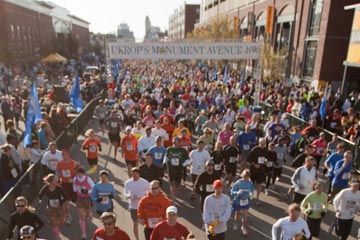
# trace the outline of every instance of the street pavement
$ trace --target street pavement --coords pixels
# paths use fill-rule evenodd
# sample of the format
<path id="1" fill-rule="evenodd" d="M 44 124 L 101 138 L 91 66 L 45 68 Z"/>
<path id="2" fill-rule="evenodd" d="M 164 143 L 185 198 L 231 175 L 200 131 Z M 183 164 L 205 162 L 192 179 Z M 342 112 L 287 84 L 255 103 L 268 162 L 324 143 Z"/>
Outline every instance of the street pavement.
<path id="1" fill-rule="evenodd" d="M 226 240 L 248 239 L 261 240 L 271 239 L 271 228 L 273 223 L 279 218 L 286 216 L 286 212 L 289 202 L 286 197 L 286 193 L 290 185 L 290 178 L 293 171 L 290 167 L 285 167 L 283 176 L 269 192 L 269 195 L 261 194 L 261 205 L 257 207 L 254 203 L 250 209 L 249 230 L 249 235 L 246 237 L 242 235 L 240 230 L 236 231 L 232 231 L 232 220 L 229 221 L 229 229 L 226 234 Z M 132 223 L 128 209 L 127 199 L 125 200 L 123 193 L 124 182 L 128 179 L 126 167 L 123 159 L 119 159 L 120 155 L 116 161 L 108 156 L 110 144 L 106 136 L 102 140 L 102 151 L 100 155 L 98 171 L 102 169 L 107 169 L 110 173 L 110 181 L 114 181 L 117 194 L 114 200 L 115 212 L 117 216 L 117 226 L 126 231 L 131 239 L 135 239 L 132 230 Z M 200 202 L 198 199 L 194 201 L 190 201 L 191 189 L 190 175 L 188 177 L 186 185 L 178 195 L 176 204 L 179 210 L 179 217 L 178 221 L 186 226 L 189 230 L 193 232 L 198 240 L 206 240 L 205 232 L 201 230 L 201 219 Z M 62 240 L 81 240 L 81 235 L 75 207 L 71 206 L 71 213 L 73 217 L 73 221 L 71 225 L 64 225 L 60 227 Z M 321 240 L 326 239 L 328 240 L 339 239 L 333 235 L 330 235 L 327 231 L 329 227 L 334 221 L 334 214 L 333 207 L 330 205 L 330 210 L 326 215 L 321 225 L 322 229 L 320 235 Z M 34 204 L 38 213 L 46 224 L 40 232 L 40 237 L 50 240 L 52 239 L 51 229 L 47 217 L 45 206 L 41 206 Z M 78 161 L 87 168 L 89 167 L 84 153 L 81 149 L 81 144 L 84 138 L 80 136 L 77 143 L 72 146 L 71 152 L 74 160 Z M 102 225 L 99 217 L 94 213 L 92 220 L 88 222 L 88 239 L 91 239 L 92 234 L 97 227 Z M 357 231 L 360 226 L 359 221 L 359 216 L 356 216 L 352 230 L 352 237 L 348 238 L 354 240 L 357 235 Z M 94 128 L 101 139 L 102 136 L 99 131 L 97 122 L 93 119 L 88 125 Z M 140 224 L 139 227 L 140 239 L 144 239 L 143 228 Z M 169 187 L 167 183 L 164 186 L 164 191 L 169 194 Z M 95 173 L 92 177 L 95 182 L 99 180 Z M 113 155 L 113 149 L 111 155 Z"/>

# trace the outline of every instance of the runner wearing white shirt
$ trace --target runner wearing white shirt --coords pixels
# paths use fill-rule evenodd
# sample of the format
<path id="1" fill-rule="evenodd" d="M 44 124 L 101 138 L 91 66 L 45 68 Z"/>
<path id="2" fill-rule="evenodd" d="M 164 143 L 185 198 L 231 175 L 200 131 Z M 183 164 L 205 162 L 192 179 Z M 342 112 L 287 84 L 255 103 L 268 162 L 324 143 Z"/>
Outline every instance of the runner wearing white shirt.
<path id="1" fill-rule="evenodd" d="M 334 207 L 336 211 L 335 227 L 335 231 L 338 236 L 341 237 L 341 240 L 346 240 L 350 234 L 353 222 L 354 214 L 359 211 L 360 207 L 360 190 L 359 192 L 360 180 L 357 178 L 353 178 L 350 183 L 350 188 L 347 188 L 338 193 L 334 199 L 333 204 L 334 202 Z M 330 230 L 332 233 L 333 226 Z"/>
<path id="2" fill-rule="evenodd" d="M 299 217 L 300 215 L 301 210 L 299 205 L 295 203 L 291 203 L 293 204 L 290 204 L 288 210 L 289 216 L 287 217 L 281 218 L 277 221 L 275 223 L 272 228 L 272 240 L 292 240 L 295 235 L 299 234 L 304 234 L 307 239 L 309 239 L 311 235 L 307 224 L 305 220 Z"/>
<path id="3" fill-rule="evenodd" d="M 193 187 L 194 192 L 192 193 L 191 198 L 193 201 L 195 198 L 195 190 L 194 186 L 198 176 L 204 172 L 205 172 L 206 162 L 211 159 L 211 157 L 207 150 L 204 149 L 205 146 L 203 141 L 198 139 L 197 144 L 197 149 L 192 150 L 189 155 L 189 156 L 191 163 L 190 167 L 190 171 L 192 178 Z"/>
<path id="4" fill-rule="evenodd" d="M 145 153 L 156 143 L 155 138 L 152 134 L 152 130 L 151 127 L 146 127 L 146 135 L 141 137 L 139 140 L 138 146 L 139 156 L 141 156 L 142 159 L 145 159 Z"/>
<path id="5" fill-rule="evenodd" d="M 308 194 L 313 191 L 313 186 L 314 184 L 317 180 L 317 171 L 315 167 L 314 166 L 314 158 L 311 156 L 307 156 L 309 157 L 306 157 L 304 165 L 296 169 L 291 179 L 292 184 L 295 186 L 295 193 L 294 197 L 293 202 L 300 204 L 302 201 L 306 196 Z"/>
<path id="6" fill-rule="evenodd" d="M 57 168 L 57 164 L 61 159 L 62 161 L 62 152 L 59 150 L 57 150 L 57 147 L 55 142 L 50 142 L 49 145 L 49 150 L 45 152 L 41 160 L 41 164 L 46 167 L 46 170 L 45 175 L 47 175 L 49 173 L 55 173 Z"/>
<path id="7" fill-rule="evenodd" d="M 161 124 L 160 120 L 156 120 L 155 122 L 155 126 L 156 127 L 152 128 L 152 134 L 155 138 L 159 136 L 162 137 L 163 140 L 168 140 L 169 138 L 169 136 L 167 132 L 162 128 L 161 129 Z"/>
<path id="8" fill-rule="evenodd" d="M 125 183 L 124 188 L 124 194 L 128 200 L 131 217 L 133 221 L 133 230 L 136 240 L 139 240 L 138 227 L 138 220 L 137 211 L 139 204 L 140 199 L 145 196 L 148 192 L 150 187 L 150 185 L 148 181 L 142 178 L 140 178 L 140 172 L 139 168 L 134 167 L 136 168 L 132 168 L 132 178 L 128 179 Z"/>

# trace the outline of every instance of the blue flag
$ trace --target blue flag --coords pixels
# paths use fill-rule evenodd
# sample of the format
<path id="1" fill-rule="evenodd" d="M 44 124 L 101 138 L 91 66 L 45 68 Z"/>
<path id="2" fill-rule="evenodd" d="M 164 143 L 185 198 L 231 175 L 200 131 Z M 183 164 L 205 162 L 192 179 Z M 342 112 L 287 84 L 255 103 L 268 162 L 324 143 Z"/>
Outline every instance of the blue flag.
<path id="1" fill-rule="evenodd" d="M 70 94 L 70 100 L 71 105 L 75 108 L 77 113 L 81 112 L 84 106 L 83 102 L 80 96 L 80 81 L 77 72 L 73 80 L 73 83 Z"/>
<path id="2" fill-rule="evenodd" d="M 321 119 L 322 120 L 324 120 L 326 116 L 326 97 L 325 95 L 322 99 L 320 107 L 319 112 Z"/>
<path id="3" fill-rule="evenodd" d="M 42 119 L 42 117 L 39 103 L 37 90 L 36 85 L 37 84 L 33 83 L 31 89 L 30 97 L 28 105 L 28 110 L 26 118 L 25 129 L 24 136 L 24 140 L 23 142 L 25 147 L 31 144 L 32 142 L 32 136 L 31 138 L 32 128 L 34 124 L 35 124 Z"/>

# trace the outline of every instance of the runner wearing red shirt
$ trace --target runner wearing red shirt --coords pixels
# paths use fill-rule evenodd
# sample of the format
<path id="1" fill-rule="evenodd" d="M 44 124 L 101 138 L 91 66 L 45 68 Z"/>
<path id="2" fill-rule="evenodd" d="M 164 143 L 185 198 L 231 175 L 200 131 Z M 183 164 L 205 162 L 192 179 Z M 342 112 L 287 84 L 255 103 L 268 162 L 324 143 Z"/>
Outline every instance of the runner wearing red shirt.
<path id="1" fill-rule="evenodd" d="M 131 176 L 131 170 L 132 168 L 137 166 L 139 157 L 138 154 L 138 140 L 131 132 L 132 129 L 131 126 L 127 126 L 125 130 L 126 131 L 126 135 L 121 139 L 121 144 L 123 159 L 124 157 L 128 170 L 128 174 L 130 178 Z"/>
<path id="2" fill-rule="evenodd" d="M 82 145 L 82 149 L 85 150 L 87 150 L 87 159 L 91 169 L 96 166 L 97 166 L 98 158 L 98 152 L 101 151 L 101 144 L 100 140 L 96 138 L 95 133 L 93 129 L 88 129 L 85 134 L 86 138 Z"/>
<path id="3" fill-rule="evenodd" d="M 177 222 L 177 216 L 178 218 L 177 209 L 175 206 L 171 206 L 166 209 L 166 211 L 167 219 L 157 224 L 154 229 L 151 235 L 150 239 L 153 240 L 171 239 L 178 240 L 189 239 L 191 234 L 189 232 L 187 228 L 183 225 Z"/>
<path id="4" fill-rule="evenodd" d="M 316 168 L 319 169 L 320 162 L 322 158 L 322 157 L 326 156 L 327 144 L 327 143 L 325 139 L 325 133 L 323 132 L 321 132 L 318 139 L 314 140 L 311 144 L 315 149 L 314 153 L 313 155 L 316 161 Z"/>
<path id="5" fill-rule="evenodd" d="M 116 221 L 116 217 L 114 213 L 108 212 L 104 212 L 101 216 L 101 220 L 104 226 L 105 227 L 96 229 L 93 235 L 92 240 L 130 240 L 130 238 L 127 234 L 127 233 L 123 231 L 119 228 L 115 226 Z"/>

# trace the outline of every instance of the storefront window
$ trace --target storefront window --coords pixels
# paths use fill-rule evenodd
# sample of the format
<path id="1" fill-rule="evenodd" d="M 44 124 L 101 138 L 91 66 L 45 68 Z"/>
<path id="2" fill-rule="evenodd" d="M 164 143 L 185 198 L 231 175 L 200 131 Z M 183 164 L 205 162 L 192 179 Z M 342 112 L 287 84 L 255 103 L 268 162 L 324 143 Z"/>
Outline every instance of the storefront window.
<path id="1" fill-rule="evenodd" d="M 304 69 L 303 73 L 304 77 L 313 77 L 315 61 L 316 59 L 317 45 L 317 41 L 308 41 L 306 44 L 306 49 L 304 65 Z"/>

